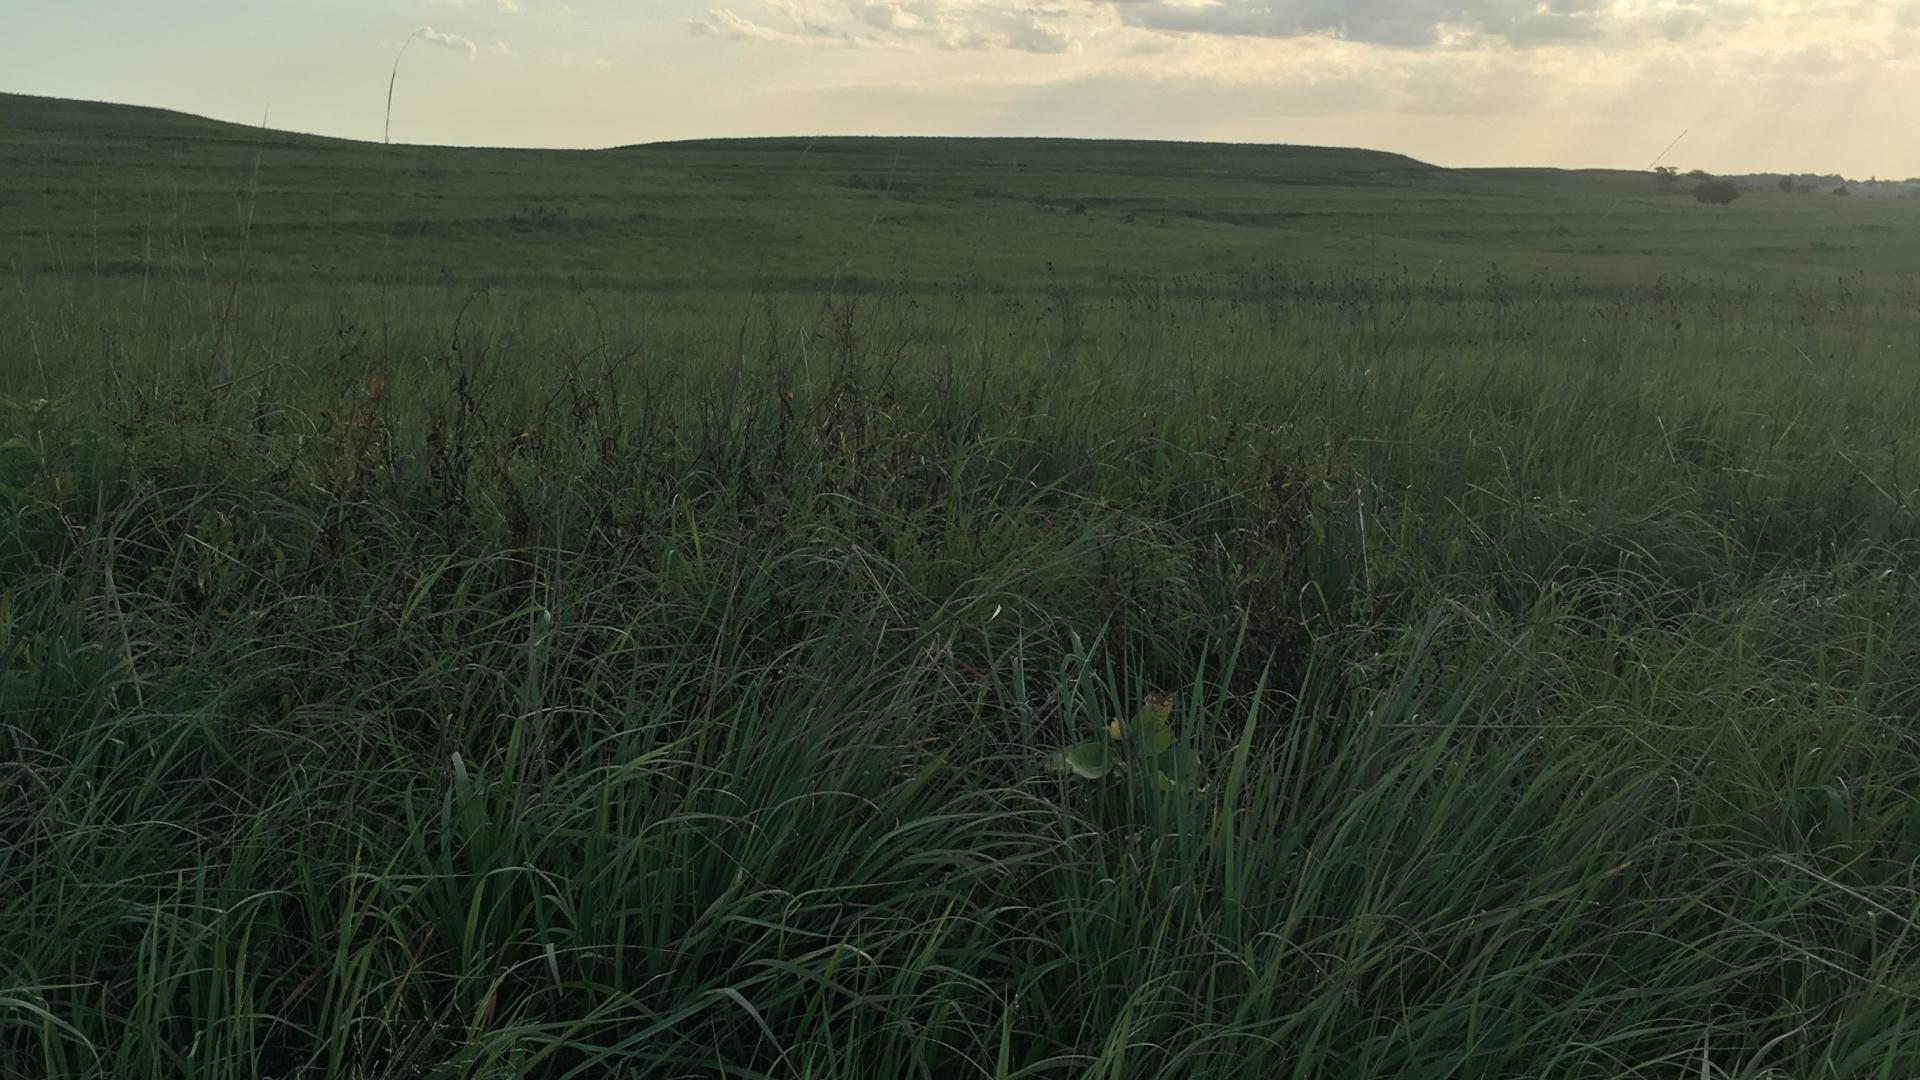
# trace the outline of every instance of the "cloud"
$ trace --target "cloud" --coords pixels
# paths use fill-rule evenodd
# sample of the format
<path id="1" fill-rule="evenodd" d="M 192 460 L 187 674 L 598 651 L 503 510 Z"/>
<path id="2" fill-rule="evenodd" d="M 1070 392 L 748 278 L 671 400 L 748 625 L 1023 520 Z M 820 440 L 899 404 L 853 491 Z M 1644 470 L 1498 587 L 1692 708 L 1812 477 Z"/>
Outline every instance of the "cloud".
<path id="1" fill-rule="evenodd" d="M 902 4 L 885 0 L 854 0 L 850 7 L 857 18 L 878 30 L 911 33 L 916 31 L 924 25 L 922 18 L 906 9 Z"/>
<path id="2" fill-rule="evenodd" d="M 793 29 L 784 30 L 749 19 L 728 8 L 718 8 L 701 17 L 686 21 L 687 29 L 695 35 L 739 42 L 766 42 L 790 44 L 823 43 L 858 46 L 866 42 L 850 34 L 836 31 L 830 27 L 808 21 L 795 10 L 792 15 Z"/>
<path id="3" fill-rule="evenodd" d="M 455 34 L 438 31 L 428 25 L 415 31 L 413 36 L 441 47 L 466 53 L 469 60 L 476 59 L 479 51 L 477 44 L 471 39 Z"/>
<path id="4" fill-rule="evenodd" d="M 1043 54 L 1078 52 L 1089 42 L 1116 34 L 1134 54 L 1154 49 L 1153 43 L 1186 39 L 1290 39 L 1320 37 L 1351 43 L 1401 48 L 1462 48 L 1482 44 L 1529 47 L 1609 41 L 1684 40 L 1715 26 L 1734 26 L 1764 5 L 1758 0 L 1027 0 L 738 0 L 746 13 L 722 6 L 688 23 L 696 33 L 733 40 L 971 50 L 1007 50 Z M 1891 8 L 1897 0 L 1857 0 L 1863 8 Z M 1774 8 L 1803 0 L 1768 0 Z"/>
<path id="5" fill-rule="evenodd" d="M 1006 43 L 1009 48 L 1037 54 L 1056 54 L 1074 51 L 1079 44 L 1067 31 L 1056 25 L 1044 22 L 1037 18 L 1029 18 L 1025 24 L 1008 32 Z"/>
<path id="6" fill-rule="evenodd" d="M 1043 7 L 984 0 L 759 0 L 765 14 L 743 15 L 730 8 L 716 8 L 686 24 L 694 34 L 730 40 L 895 49 L 998 50 L 1056 55 L 1081 50 L 1081 41 L 1074 31 L 1102 18 L 1109 0 L 1056 0 L 1053 6 Z"/>
<path id="7" fill-rule="evenodd" d="M 703 17 L 689 20 L 687 24 L 690 31 L 698 36 L 708 36 L 737 41 L 771 41 L 787 39 L 791 36 L 761 25 L 739 15 L 730 9 L 721 8 L 713 10 Z"/>
<path id="8" fill-rule="evenodd" d="M 1122 24 L 1143 30 L 1214 36 L 1281 38 L 1326 35 L 1355 42 L 1404 47 L 1433 45 L 1476 37 L 1498 38 L 1519 46 L 1592 39 L 1620 25 L 1626 14 L 1679 5 L 1615 0 L 1109 0 Z"/>

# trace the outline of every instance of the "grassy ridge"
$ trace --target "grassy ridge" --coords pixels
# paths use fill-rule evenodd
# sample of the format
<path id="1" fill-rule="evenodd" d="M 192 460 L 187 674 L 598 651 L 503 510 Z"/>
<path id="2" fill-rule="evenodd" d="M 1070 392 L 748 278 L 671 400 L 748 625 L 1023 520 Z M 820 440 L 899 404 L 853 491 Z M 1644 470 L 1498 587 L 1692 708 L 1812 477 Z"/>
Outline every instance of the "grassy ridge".
<path id="1" fill-rule="evenodd" d="M 167 113 L 0 95 L 0 234 L 12 268 L 158 278 L 245 263 L 257 278 L 300 283 L 395 282 L 682 289 L 773 287 L 813 292 L 909 279 L 932 284 L 970 276 L 990 285 L 1108 287 L 1145 276 L 1265 273 L 1374 275 L 1395 266 L 1414 279 L 1479 277 L 1491 263 L 1520 279 L 1537 272 L 1617 284 L 1688 275 L 1782 284 L 1910 278 L 1920 202 L 1751 193 L 1732 209 L 1698 207 L 1682 188 L 1663 190 L 1644 174 L 1531 170 L 1446 171 L 1382 152 L 1315 148 L 1012 140 L 867 139 L 739 140 L 577 152 L 388 147 L 259 131 Z"/>
<path id="2" fill-rule="evenodd" d="M 1892 275 L 1774 284 L 1344 270 L 1107 279 L 1087 271 L 813 293 L 748 290 L 752 277 L 683 290 L 491 289 L 392 281 L 416 249 L 398 240 L 395 262 L 363 265 L 368 285 L 188 274 L 18 273 L 0 315 L 0 761 L 0 1076 L 182 1076 L 1907 1077 L 1918 1067 L 1920 593 L 1914 582 L 1917 298 Z M 1079 781 L 1042 764 L 1163 692 L 1192 775 Z"/>

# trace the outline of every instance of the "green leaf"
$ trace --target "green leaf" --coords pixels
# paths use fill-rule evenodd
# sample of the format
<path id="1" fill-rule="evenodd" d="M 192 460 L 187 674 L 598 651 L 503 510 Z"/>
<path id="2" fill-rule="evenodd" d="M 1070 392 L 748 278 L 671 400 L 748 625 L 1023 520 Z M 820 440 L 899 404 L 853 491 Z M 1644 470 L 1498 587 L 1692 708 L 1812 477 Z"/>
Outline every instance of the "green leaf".
<path id="1" fill-rule="evenodd" d="M 1153 755 L 1162 754 L 1174 745 L 1175 737 L 1170 721 L 1171 701 L 1163 695 L 1156 693 L 1149 695 L 1137 714 L 1131 729 L 1139 732 L 1146 752 Z"/>
<path id="2" fill-rule="evenodd" d="M 1200 756 L 1197 751 L 1186 747 L 1176 747 L 1158 760 L 1159 767 L 1165 774 L 1182 783 L 1194 783 L 1202 777 Z"/>
<path id="3" fill-rule="evenodd" d="M 1048 771 L 1058 776 L 1074 775 L 1088 779 L 1101 779 L 1112 773 L 1118 764 L 1118 759 L 1109 746 L 1098 742 L 1087 742 L 1075 745 L 1057 753 L 1048 761 Z"/>

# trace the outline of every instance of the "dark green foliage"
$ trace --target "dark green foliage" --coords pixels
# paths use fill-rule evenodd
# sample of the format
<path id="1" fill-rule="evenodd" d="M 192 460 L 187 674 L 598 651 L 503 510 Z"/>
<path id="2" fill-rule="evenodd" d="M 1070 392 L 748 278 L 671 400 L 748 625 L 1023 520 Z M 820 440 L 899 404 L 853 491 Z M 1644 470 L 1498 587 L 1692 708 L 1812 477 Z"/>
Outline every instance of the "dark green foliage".
<path id="1" fill-rule="evenodd" d="M 1694 195 L 1697 202 L 1708 205 L 1730 205 L 1739 199 L 1741 195 L 1739 187 L 1731 181 L 1721 180 L 1708 180 L 1697 185 L 1694 190 Z"/>

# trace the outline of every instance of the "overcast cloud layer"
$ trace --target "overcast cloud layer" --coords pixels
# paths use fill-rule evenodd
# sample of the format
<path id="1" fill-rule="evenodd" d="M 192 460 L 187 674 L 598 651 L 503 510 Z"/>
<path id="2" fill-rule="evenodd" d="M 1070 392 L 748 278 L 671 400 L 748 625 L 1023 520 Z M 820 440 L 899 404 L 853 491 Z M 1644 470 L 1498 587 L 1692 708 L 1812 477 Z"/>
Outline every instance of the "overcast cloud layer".
<path id="1" fill-rule="evenodd" d="M 1730 25 L 1750 17 L 1752 5 L 1721 0 L 1276 0 L 1065 0 L 1045 5 L 966 0 L 761 0 L 752 14 L 721 6 L 689 22 L 694 32 L 739 40 L 879 46 L 929 44 L 948 49 L 1001 47 L 1043 53 L 1069 52 L 1085 39 L 1119 29 L 1166 35 L 1285 39 L 1321 34 L 1346 41 L 1400 47 L 1455 45 L 1480 41 L 1523 46 L 1653 36 L 1679 41 L 1711 23 Z"/>
<path id="2" fill-rule="evenodd" d="M 156 104 L 254 122 L 269 105 L 275 125 L 353 136 L 377 135 L 387 69 L 409 37 L 443 47 L 412 51 L 401 67 L 394 138 L 518 145 L 607 145 L 676 137 L 796 133 L 1038 134 L 1329 143 L 1398 150 L 1448 165 L 1537 164 L 1642 168 L 1684 129 L 1675 161 L 1721 171 L 1802 170 L 1892 177 L 1920 172 L 1920 0 L 748 0 L 266 0 L 8 0 L 8 33 L 0 36 L 0 89 Z"/>

